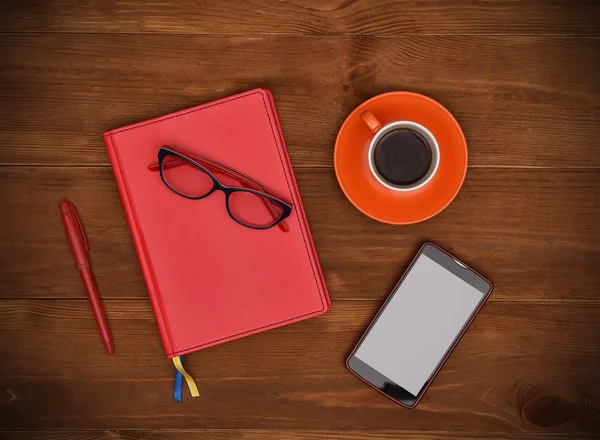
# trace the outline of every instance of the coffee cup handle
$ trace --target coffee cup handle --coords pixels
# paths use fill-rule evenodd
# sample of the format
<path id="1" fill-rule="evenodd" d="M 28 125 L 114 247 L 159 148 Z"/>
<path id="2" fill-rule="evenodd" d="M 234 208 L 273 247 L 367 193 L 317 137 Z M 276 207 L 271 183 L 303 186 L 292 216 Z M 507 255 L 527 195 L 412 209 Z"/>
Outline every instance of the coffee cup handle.
<path id="1" fill-rule="evenodd" d="M 382 124 L 380 122 L 370 111 L 366 110 L 360 115 L 361 120 L 365 123 L 372 133 L 376 133 L 382 128 Z"/>

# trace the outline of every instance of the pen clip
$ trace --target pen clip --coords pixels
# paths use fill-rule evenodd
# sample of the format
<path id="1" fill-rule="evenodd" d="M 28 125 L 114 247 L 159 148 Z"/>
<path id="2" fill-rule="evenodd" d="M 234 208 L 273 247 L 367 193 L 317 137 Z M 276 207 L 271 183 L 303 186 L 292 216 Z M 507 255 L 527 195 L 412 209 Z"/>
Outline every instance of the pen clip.
<path id="1" fill-rule="evenodd" d="M 86 252 L 89 256 L 90 251 L 89 250 L 88 242 L 78 215 L 73 206 L 72 210 L 73 216 L 75 220 L 77 228 L 78 228 L 80 235 L 80 236 L 85 247 Z"/>

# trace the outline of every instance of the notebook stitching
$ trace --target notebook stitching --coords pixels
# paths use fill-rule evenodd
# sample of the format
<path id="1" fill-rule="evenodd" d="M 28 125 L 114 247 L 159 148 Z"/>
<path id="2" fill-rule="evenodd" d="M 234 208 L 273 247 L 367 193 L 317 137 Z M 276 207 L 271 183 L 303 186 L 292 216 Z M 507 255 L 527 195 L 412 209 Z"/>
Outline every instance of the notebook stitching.
<path id="1" fill-rule="evenodd" d="M 316 311 L 312 311 L 305 314 L 301 315 L 281 321 L 269 324 L 249 330 L 221 338 L 205 343 L 169 353 L 168 355 L 175 355 L 199 348 L 216 343 L 223 340 L 234 338 L 241 335 L 259 330 L 296 319 L 313 314 L 323 310 L 318 310 Z"/>
<path id="2" fill-rule="evenodd" d="M 131 127 L 109 132 L 109 136 L 141 127 L 182 116 L 191 113 L 253 95 L 260 95 L 267 114 L 272 135 L 276 144 L 279 158 L 284 174 L 289 192 L 293 194 L 287 174 L 281 156 L 280 147 L 274 132 L 271 120 L 271 116 L 268 111 L 263 95 L 259 92 L 253 92 L 244 95 L 220 101 L 220 102 L 203 106 L 171 116 L 163 117 L 153 121 L 141 124 L 137 124 Z M 309 312 L 301 315 L 248 330 L 184 349 L 168 353 L 168 355 L 174 355 L 218 342 L 227 339 L 234 338 L 241 335 L 277 325 L 323 311 L 325 307 L 323 303 L 323 295 L 319 286 L 314 269 L 314 263 L 309 252 L 303 228 L 300 224 L 299 218 L 297 218 L 298 225 L 300 229 L 307 254 L 311 263 L 311 268 L 318 291 L 322 309 Z M 137 217 L 136 219 L 136 229 L 137 227 Z M 161 307 L 161 316 L 162 314 L 162 305 Z"/>
<path id="3" fill-rule="evenodd" d="M 253 93 L 232 98 L 224 100 L 220 102 L 212 104 L 203 105 L 200 107 L 171 116 L 167 116 L 161 117 L 156 120 L 150 122 L 139 124 L 135 124 L 128 128 L 119 129 L 108 132 L 111 134 L 115 134 L 134 129 L 142 127 L 156 123 L 182 116 L 198 111 L 215 106 L 219 105 L 249 96 L 253 94 L 260 94 L 260 92 L 253 92 Z"/>

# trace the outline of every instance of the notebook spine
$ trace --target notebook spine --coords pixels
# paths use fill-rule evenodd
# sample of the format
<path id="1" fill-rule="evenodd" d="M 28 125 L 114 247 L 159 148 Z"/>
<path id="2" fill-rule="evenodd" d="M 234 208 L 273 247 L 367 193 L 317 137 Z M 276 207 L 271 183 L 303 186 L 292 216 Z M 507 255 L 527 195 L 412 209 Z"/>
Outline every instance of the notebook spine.
<path id="1" fill-rule="evenodd" d="M 114 139 L 111 132 L 108 132 L 103 135 L 105 144 L 119 191 L 130 229 L 149 295 L 156 319 L 162 341 L 167 353 L 173 352 L 168 329 L 162 311 L 160 296 L 155 286 L 153 273 L 150 267 L 139 229 L 135 214 L 130 202 L 124 178 L 120 168 L 118 157 L 114 144 Z"/>

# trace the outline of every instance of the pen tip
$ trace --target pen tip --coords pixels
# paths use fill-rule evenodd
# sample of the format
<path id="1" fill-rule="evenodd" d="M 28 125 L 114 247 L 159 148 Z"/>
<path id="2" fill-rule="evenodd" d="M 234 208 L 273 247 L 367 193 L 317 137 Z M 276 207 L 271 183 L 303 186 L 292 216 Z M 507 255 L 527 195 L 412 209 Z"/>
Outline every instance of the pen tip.
<path id="1" fill-rule="evenodd" d="M 112 343 L 112 342 L 105 344 L 106 350 L 109 355 L 113 355 L 114 353 L 114 347 Z"/>

